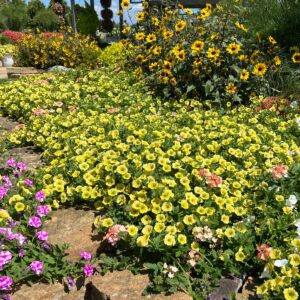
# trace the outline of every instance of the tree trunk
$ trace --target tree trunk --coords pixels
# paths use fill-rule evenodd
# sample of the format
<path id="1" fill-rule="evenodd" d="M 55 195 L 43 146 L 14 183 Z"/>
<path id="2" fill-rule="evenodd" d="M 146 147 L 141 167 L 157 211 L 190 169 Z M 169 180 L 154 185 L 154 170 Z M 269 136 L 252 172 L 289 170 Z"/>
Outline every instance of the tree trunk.
<path id="1" fill-rule="evenodd" d="M 75 0 L 71 0 L 71 7 L 72 23 L 72 28 L 74 33 L 76 33 L 77 32 L 76 23 L 75 5 Z"/>

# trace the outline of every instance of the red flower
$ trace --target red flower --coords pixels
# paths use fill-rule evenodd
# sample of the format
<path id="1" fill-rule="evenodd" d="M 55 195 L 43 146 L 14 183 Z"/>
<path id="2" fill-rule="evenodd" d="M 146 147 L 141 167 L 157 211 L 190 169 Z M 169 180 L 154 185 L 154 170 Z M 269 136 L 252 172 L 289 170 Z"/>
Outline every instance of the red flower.
<path id="1" fill-rule="evenodd" d="M 206 176 L 206 183 L 212 187 L 220 187 L 222 184 L 222 178 L 214 174 L 209 174 L 211 175 Z"/>
<path id="2" fill-rule="evenodd" d="M 262 246 L 257 246 L 257 248 L 255 248 L 259 251 L 258 253 L 258 257 L 262 260 L 266 261 L 268 258 L 272 249 L 272 248 L 265 244 L 260 245 Z"/>

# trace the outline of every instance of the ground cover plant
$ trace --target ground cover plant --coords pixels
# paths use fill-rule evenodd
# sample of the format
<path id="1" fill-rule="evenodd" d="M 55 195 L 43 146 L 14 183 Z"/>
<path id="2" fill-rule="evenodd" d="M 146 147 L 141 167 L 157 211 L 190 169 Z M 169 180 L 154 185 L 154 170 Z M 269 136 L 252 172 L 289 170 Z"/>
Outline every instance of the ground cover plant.
<path id="1" fill-rule="evenodd" d="M 150 272 L 153 280 L 150 291 L 169 291 L 184 290 L 196 299 L 204 298 L 220 275 L 252 273 L 257 275 L 264 270 L 275 276 L 273 281 L 265 283 L 258 292 L 271 295 L 295 295 L 285 299 L 297 299 L 298 277 L 291 276 L 298 272 L 298 262 L 299 248 L 291 248 L 300 241 L 297 235 L 298 191 L 296 185 L 298 179 L 299 143 L 299 109 L 296 102 L 292 103 L 285 100 L 266 107 L 260 98 L 252 106 L 235 108 L 225 113 L 214 109 L 207 111 L 195 99 L 174 105 L 167 103 L 163 105 L 150 94 L 145 93 L 141 82 L 135 84 L 131 74 L 112 68 L 91 72 L 74 72 L 67 75 L 53 74 L 42 75 L 1 86 L 1 109 L 7 114 L 25 122 L 26 126 L 10 134 L 10 143 L 33 143 L 42 149 L 46 166 L 38 172 L 43 184 L 42 189 L 53 208 L 68 204 L 74 204 L 85 201 L 102 213 L 95 220 L 95 225 L 103 235 L 109 253 L 115 253 L 117 257 L 101 256 L 103 269 L 115 268 L 146 269 Z M 274 286 L 278 271 L 282 273 L 280 285 Z M 289 260 L 279 269 L 278 260 Z M 159 261 L 152 260 L 161 257 Z"/>

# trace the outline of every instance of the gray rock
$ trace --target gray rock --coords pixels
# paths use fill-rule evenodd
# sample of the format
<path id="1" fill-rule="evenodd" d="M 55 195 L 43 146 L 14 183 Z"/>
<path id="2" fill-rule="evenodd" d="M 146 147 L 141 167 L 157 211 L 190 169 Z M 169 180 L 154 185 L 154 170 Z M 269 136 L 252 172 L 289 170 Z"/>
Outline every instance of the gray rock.
<path id="1" fill-rule="evenodd" d="M 212 293 L 207 297 L 207 300 L 230 300 L 232 295 L 235 295 L 239 291 L 243 284 L 243 283 L 242 279 L 235 277 L 231 277 L 233 278 L 223 278 L 220 280 L 218 288 Z"/>

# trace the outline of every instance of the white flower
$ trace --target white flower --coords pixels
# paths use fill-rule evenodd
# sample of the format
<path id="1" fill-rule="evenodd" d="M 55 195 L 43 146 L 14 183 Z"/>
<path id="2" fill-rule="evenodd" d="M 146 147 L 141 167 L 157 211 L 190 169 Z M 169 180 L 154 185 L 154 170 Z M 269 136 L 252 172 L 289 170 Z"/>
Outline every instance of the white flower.
<path id="1" fill-rule="evenodd" d="M 168 265 L 165 263 L 164 262 L 163 268 L 166 269 L 168 268 Z"/>
<path id="2" fill-rule="evenodd" d="M 259 277 L 259 278 L 263 279 L 264 278 L 271 278 L 271 276 L 266 266 L 263 271 Z"/>
<path id="3" fill-rule="evenodd" d="M 174 273 L 169 272 L 168 275 L 169 278 L 174 278 Z"/>
<path id="4" fill-rule="evenodd" d="M 296 121 L 298 125 L 298 126 L 300 130 L 300 118 L 297 118 Z"/>
<path id="5" fill-rule="evenodd" d="M 275 260 L 274 265 L 274 266 L 279 267 L 284 267 L 288 262 L 288 260 L 286 259 L 282 259 L 280 260 Z"/>
<path id="6" fill-rule="evenodd" d="M 173 273 L 174 273 L 178 272 L 178 268 L 173 266 L 170 267 L 170 268 Z"/>
<path id="7" fill-rule="evenodd" d="M 294 207 L 298 201 L 296 196 L 294 195 L 290 195 L 288 199 L 286 201 L 286 205 L 290 207 Z"/>
<path id="8" fill-rule="evenodd" d="M 279 188 L 281 187 L 274 185 L 271 186 L 267 189 L 271 191 L 274 189 L 276 189 L 276 193 L 277 192 L 281 189 Z"/>

